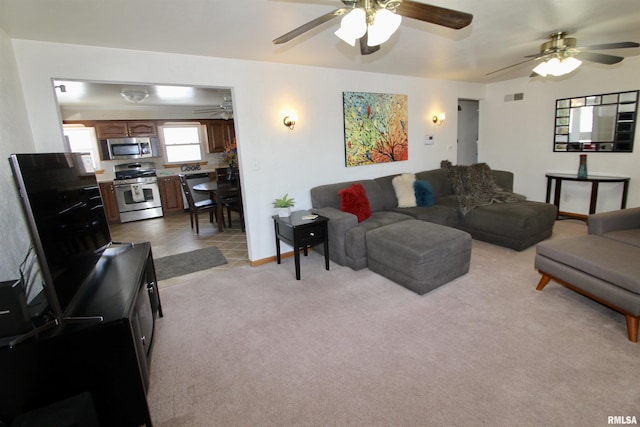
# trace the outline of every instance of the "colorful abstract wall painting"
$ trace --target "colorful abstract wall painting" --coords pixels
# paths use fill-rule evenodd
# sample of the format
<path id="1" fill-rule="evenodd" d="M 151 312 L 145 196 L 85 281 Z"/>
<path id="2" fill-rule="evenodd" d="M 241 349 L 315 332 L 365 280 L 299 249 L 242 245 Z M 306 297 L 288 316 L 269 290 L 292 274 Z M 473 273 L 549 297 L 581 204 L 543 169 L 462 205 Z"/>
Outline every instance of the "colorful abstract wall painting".
<path id="1" fill-rule="evenodd" d="M 343 92 L 344 127 L 345 143 L 345 162 L 347 167 L 390 162 L 408 160 L 408 95 L 400 95 L 354 92 Z"/>

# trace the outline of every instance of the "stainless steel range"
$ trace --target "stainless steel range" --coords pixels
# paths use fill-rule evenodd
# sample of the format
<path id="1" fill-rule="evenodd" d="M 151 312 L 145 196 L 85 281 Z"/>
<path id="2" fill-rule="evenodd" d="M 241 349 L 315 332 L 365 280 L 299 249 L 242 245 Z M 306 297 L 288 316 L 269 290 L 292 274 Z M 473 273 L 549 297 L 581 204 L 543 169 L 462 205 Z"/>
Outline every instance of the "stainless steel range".
<path id="1" fill-rule="evenodd" d="M 140 162 L 138 163 L 122 164 L 114 166 L 115 177 L 114 182 L 114 187 L 119 209 L 121 222 L 128 222 L 164 216 L 163 215 L 155 166 L 154 162 Z"/>

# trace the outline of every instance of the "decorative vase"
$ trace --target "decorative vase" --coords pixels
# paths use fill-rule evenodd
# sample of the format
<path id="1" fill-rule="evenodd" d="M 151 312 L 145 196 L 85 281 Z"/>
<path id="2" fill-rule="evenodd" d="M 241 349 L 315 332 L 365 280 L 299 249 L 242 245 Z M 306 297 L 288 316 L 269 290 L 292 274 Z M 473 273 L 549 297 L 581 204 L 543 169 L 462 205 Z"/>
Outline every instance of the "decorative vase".
<path id="1" fill-rule="evenodd" d="M 588 177 L 587 162 L 587 155 L 585 154 L 580 154 L 580 159 L 578 173 L 577 175 L 578 179 L 585 179 Z"/>
<path id="2" fill-rule="evenodd" d="M 279 209 L 278 213 L 279 217 L 289 217 L 291 214 L 291 208 L 289 207 L 285 207 L 283 208 L 279 208 Z"/>

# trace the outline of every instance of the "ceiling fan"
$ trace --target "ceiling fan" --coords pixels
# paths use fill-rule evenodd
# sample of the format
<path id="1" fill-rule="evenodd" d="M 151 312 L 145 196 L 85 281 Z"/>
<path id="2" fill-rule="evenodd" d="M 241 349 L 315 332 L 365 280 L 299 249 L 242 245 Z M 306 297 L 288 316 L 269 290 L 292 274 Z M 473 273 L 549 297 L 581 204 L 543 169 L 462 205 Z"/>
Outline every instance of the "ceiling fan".
<path id="1" fill-rule="evenodd" d="M 575 70 L 581 64 L 582 60 L 609 65 L 615 64 L 621 62 L 624 58 L 620 56 L 605 54 L 591 51 L 614 49 L 633 48 L 640 47 L 640 44 L 635 42 L 618 42 L 580 47 L 576 47 L 577 43 L 576 38 L 566 37 L 568 33 L 560 31 L 549 35 L 549 40 L 541 45 L 539 53 L 529 55 L 525 56 L 526 60 L 488 73 L 487 76 L 535 60 L 544 60 L 533 71 L 530 77 L 552 75 L 557 76 L 569 73 Z"/>
<path id="2" fill-rule="evenodd" d="M 273 40 L 274 45 L 285 43 L 337 17 L 342 16 L 341 27 L 335 34 L 349 44 L 355 47 L 355 40 L 359 39 L 361 55 L 367 55 L 373 53 L 380 49 L 380 44 L 384 43 L 395 31 L 399 26 L 402 16 L 454 29 L 460 29 L 471 24 L 473 15 L 463 12 L 453 10 L 409 0 L 341 0 L 345 7 L 336 9 L 309 22 Z"/>
<path id="3" fill-rule="evenodd" d="M 233 106 L 232 101 L 225 98 L 223 102 L 216 106 L 198 109 L 193 111 L 194 114 L 210 114 L 211 116 L 220 115 L 220 117 L 224 119 L 228 119 L 233 117 Z"/>

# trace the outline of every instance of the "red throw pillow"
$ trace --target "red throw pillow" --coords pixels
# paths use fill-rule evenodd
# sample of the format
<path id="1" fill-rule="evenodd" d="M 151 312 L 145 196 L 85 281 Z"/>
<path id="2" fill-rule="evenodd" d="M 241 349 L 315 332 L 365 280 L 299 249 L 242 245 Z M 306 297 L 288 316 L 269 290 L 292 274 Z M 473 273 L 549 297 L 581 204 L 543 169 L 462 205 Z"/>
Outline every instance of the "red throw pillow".
<path id="1" fill-rule="evenodd" d="M 338 192 L 341 202 L 341 210 L 345 212 L 351 213 L 357 216 L 358 222 L 362 222 L 371 216 L 371 208 L 364 188 L 360 183 L 355 183 L 350 186 Z"/>

